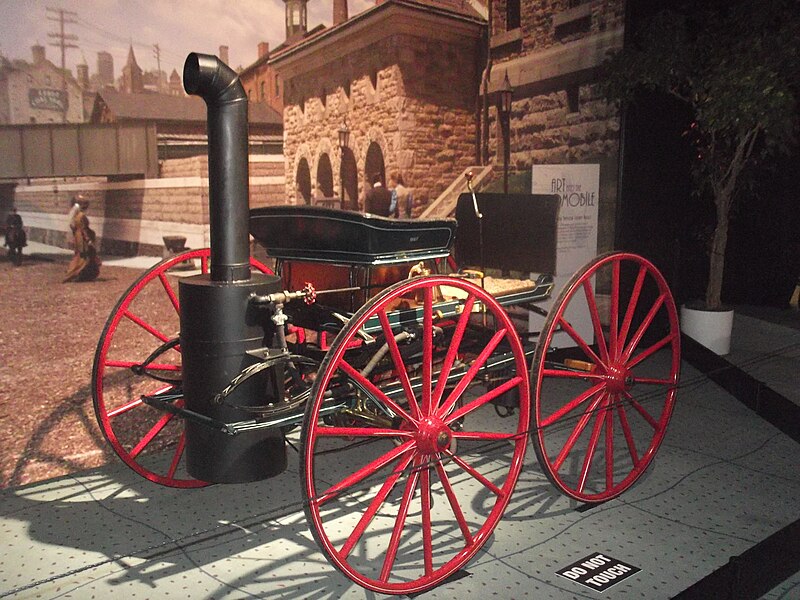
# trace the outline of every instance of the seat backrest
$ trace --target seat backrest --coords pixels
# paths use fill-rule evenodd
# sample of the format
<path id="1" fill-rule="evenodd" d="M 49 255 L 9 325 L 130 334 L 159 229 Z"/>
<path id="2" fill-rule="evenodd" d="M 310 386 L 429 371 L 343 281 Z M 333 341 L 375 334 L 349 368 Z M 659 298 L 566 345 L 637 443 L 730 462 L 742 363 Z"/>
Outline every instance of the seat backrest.
<path id="1" fill-rule="evenodd" d="M 456 211 L 457 229 L 454 252 L 458 267 L 485 268 L 555 274 L 556 258 L 557 224 L 560 200 L 558 195 L 482 193 L 476 194 L 478 208 L 483 217 L 479 220 L 475 213 L 472 193 L 464 193 L 459 196 Z M 481 230 L 483 241 L 483 251 L 481 252 Z"/>

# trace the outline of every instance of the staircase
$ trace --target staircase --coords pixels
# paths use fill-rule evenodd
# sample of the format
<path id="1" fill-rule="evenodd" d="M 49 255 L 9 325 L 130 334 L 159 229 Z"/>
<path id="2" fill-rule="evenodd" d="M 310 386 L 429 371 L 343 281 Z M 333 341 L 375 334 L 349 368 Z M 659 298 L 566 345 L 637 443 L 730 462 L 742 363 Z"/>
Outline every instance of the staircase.
<path id="1" fill-rule="evenodd" d="M 479 166 L 469 167 L 464 170 L 439 197 L 438 197 L 422 212 L 419 218 L 426 219 L 433 219 L 450 217 L 454 215 L 458 198 L 463 193 L 468 191 L 467 180 L 467 173 L 473 172 L 472 186 L 476 191 L 486 179 L 488 180 L 493 168 L 490 164 L 486 166 Z"/>

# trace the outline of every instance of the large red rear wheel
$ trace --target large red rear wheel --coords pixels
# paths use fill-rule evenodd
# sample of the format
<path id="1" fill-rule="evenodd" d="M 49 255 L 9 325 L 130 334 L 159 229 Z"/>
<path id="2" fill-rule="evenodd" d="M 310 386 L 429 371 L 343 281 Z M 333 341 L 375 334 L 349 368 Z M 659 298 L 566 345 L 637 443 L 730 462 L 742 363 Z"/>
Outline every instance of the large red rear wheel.
<path id="1" fill-rule="evenodd" d="M 545 474 L 564 494 L 583 502 L 596 503 L 614 498 L 630 487 L 646 471 L 663 439 L 672 411 L 678 384 L 680 363 L 680 333 L 675 303 L 664 278 L 650 262 L 634 254 L 610 253 L 596 258 L 576 273 L 555 300 L 543 327 L 532 365 L 534 447 Z"/>
<path id="2" fill-rule="evenodd" d="M 92 387 L 95 413 L 101 430 L 116 453 L 128 466 L 146 479 L 166 486 L 184 488 L 199 487 L 207 484 L 192 477 L 185 471 L 184 450 L 184 425 L 181 418 L 145 404 L 141 396 L 158 396 L 178 407 L 183 407 L 181 388 L 181 359 L 179 342 L 180 314 L 176 274 L 182 268 L 199 269 L 206 274 L 209 269 L 210 249 L 200 249 L 186 252 L 164 260 L 137 279 L 120 299 L 108 319 L 98 342 L 93 366 Z M 251 258 L 251 266 L 263 272 L 271 272 L 267 267 Z"/>
<path id="3" fill-rule="evenodd" d="M 525 355 L 511 319 L 490 295 L 469 281 L 443 275 L 410 279 L 389 287 L 361 308 L 341 330 L 322 363 L 307 406 L 301 442 L 301 472 L 305 511 L 313 534 L 328 560 L 350 579 L 371 590 L 391 594 L 415 594 L 435 586 L 460 569 L 481 548 L 500 520 L 517 480 L 524 457 L 529 423 L 529 388 Z M 509 419 L 498 416 L 491 402 L 504 394 L 517 391 L 520 407 Z M 323 414 L 332 405 L 346 405 L 333 414 Z"/>

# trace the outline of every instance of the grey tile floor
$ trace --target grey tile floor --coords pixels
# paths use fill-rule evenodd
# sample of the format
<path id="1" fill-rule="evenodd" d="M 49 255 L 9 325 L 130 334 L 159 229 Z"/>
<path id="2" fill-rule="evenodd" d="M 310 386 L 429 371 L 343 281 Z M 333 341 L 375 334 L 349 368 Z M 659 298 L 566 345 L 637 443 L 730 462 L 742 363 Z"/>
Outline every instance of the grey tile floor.
<path id="1" fill-rule="evenodd" d="M 532 450 L 505 516 L 483 550 L 464 568 L 468 574 L 421 595 L 423 599 L 482 598 L 638 598 L 654 600 L 670 598 L 783 527 L 800 518 L 800 456 L 798 444 L 761 419 L 684 362 L 681 388 L 670 429 L 650 471 L 620 498 L 586 511 L 554 490 L 539 469 Z M 317 549 L 303 515 L 296 455 L 290 455 L 289 470 L 275 478 L 251 484 L 219 485 L 197 490 L 175 490 L 151 484 L 120 465 L 2 491 L 0 502 L 0 598 L 180 598 L 227 599 L 250 598 L 375 598 L 380 596 L 359 588 L 331 567 Z M 738 315 L 731 359 L 767 384 L 796 395 L 800 358 L 800 332 Z M 603 553 L 642 569 L 602 594 L 556 574 L 557 570 L 595 552 Z M 800 598 L 800 577 L 794 576 L 764 596 L 771 600 Z"/>

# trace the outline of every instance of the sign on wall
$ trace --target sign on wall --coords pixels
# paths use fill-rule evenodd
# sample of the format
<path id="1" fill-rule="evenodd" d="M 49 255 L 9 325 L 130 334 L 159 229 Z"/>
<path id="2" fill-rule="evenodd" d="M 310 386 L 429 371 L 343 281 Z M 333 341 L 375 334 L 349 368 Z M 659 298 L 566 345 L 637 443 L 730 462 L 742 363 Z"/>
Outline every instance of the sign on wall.
<path id="1" fill-rule="evenodd" d="M 532 170 L 532 194 L 557 194 L 561 199 L 557 229 L 557 252 L 554 295 L 555 297 L 576 271 L 597 255 L 598 212 L 600 189 L 599 164 L 557 164 L 553 165 L 533 165 Z M 589 344 L 594 340 L 591 319 L 587 310 L 575 315 L 570 315 L 570 322 Z M 532 313 L 530 326 L 533 331 L 542 325 L 534 322 Z"/>
<path id="2" fill-rule="evenodd" d="M 63 112 L 67 110 L 68 106 L 68 100 L 67 95 L 63 90 L 59 90 L 47 88 L 31 88 L 29 91 L 29 103 L 31 108 L 49 110 Z"/>

